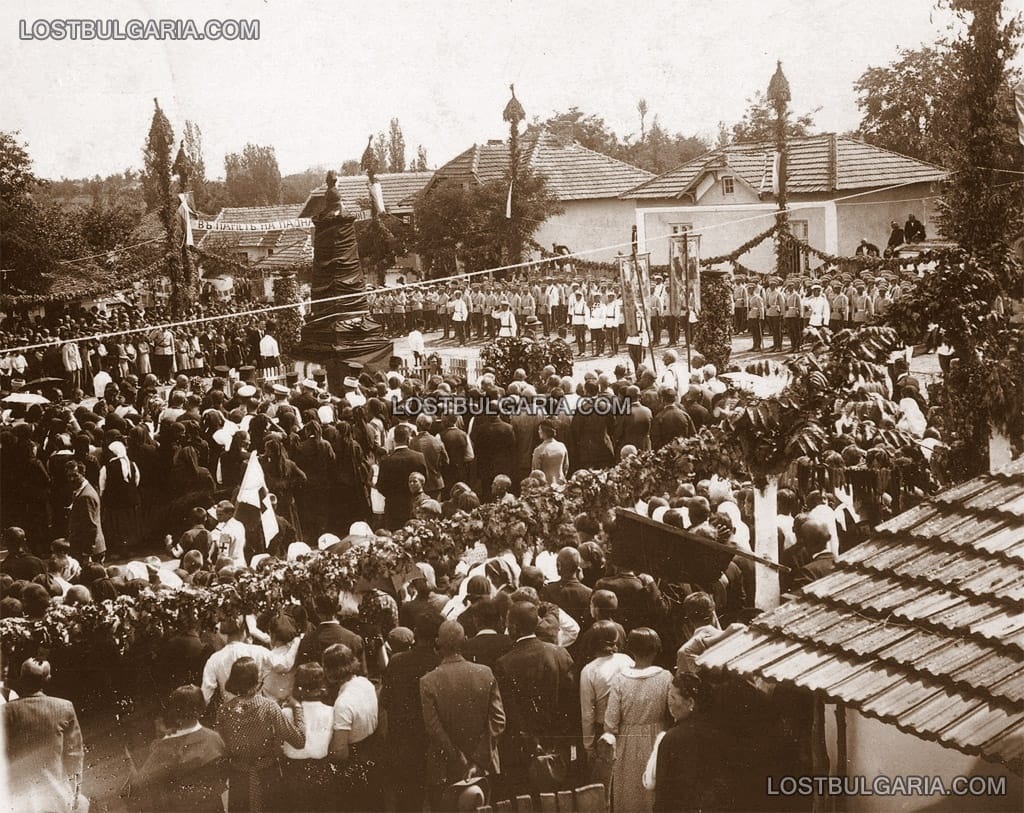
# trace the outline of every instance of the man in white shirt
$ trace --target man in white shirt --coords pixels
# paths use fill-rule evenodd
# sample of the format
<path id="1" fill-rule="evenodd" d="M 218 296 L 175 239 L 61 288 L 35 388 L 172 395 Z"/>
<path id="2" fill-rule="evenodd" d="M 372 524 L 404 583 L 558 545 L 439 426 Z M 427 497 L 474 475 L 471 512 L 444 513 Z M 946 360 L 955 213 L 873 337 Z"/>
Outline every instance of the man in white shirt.
<path id="1" fill-rule="evenodd" d="M 280 375 L 280 352 L 278 342 L 271 333 L 275 328 L 274 322 L 267 322 L 266 331 L 259 342 L 260 367 L 265 377 L 276 377 Z"/>
<path id="2" fill-rule="evenodd" d="M 577 290 L 570 305 L 570 320 L 573 328 L 579 356 L 586 355 L 586 334 L 589 318 L 589 309 L 583 295 L 582 291 Z"/>
<path id="3" fill-rule="evenodd" d="M 412 358 L 413 366 L 420 366 L 425 356 L 425 344 L 422 329 L 422 322 L 418 321 L 410 332 L 407 340 Z"/>
<path id="4" fill-rule="evenodd" d="M 92 382 L 94 394 L 96 398 L 103 398 L 108 384 L 112 383 L 112 377 L 105 369 L 101 369 L 93 378 Z"/>
<path id="5" fill-rule="evenodd" d="M 228 643 L 221 649 L 210 655 L 204 667 L 201 690 L 207 705 L 219 688 L 222 702 L 226 702 L 234 697 L 224 689 L 233 665 L 241 657 L 252 657 L 260 667 L 261 675 L 265 675 L 276 667 L 288 671 L 294 666 L 296 656 L 301 638 L 297 635 L 287 649 L 273 652 L 265 647 L 245 642 L 245 626 L 237 618 L 220 622 L 219 631 L 228 638 Z"/>
<path id="6" fill-rule="evenodd" d="M 246 534 L 244 525 L 234 517 L 235 507 L 229 500 L 223 500 L 215 506 L 215 514 L 218 522 L 210 536 L 221 555 L 228 556 L 233 559 L 236 566 L 245 567 L 247 563 L 245 554 Z"/>
<path id="7" fill-rule="evenodd" d="M 498 338 L 511 338 L 517 336 L 517 326 L 515 314 L 511 311 L 508 300 L 502 300 L 499 305 L 495 315 L 498 325 Z"/>
<path id="8" fill-rule="evenodd" d="M 831 315 L 831 308 L 828 300 L 822 293 L 822 286 L 816 283 L 811 286 L 811 296 L 806 302 L 807 307 L 809 314 L 809 323 L 810 327 L 819 328 L 830 325 Z"/>
<path id="9" fill-rule="evenodd" d="M 466 302 L 463 297 L 462 291 L 456 290 L 449 304 L 451 311 L 451 319 L 455 328 L 456 338 L 460 346 L 465 345 L 466 333 L 466 326 L 469 311 Z"/>

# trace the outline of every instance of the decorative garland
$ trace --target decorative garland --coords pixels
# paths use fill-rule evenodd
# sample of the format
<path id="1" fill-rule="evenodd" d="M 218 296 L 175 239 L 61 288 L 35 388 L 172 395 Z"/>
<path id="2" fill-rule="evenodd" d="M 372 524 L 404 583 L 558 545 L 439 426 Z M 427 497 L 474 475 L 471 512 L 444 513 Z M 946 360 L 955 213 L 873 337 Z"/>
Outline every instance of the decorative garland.
<path id="1" fill-rule="evenodd" d="M 724 371 L 727 367 L 731 353 L 731 346 L 733 319 L 730 313 L 731 285 L 727 278 L 728 274 L 703 270 L 700 276 L 701 290 L 701 312 L 694 333 L 694 346 L 719 370 Z"/>
<path id="2" fill-rule="evenodd" d="M 721 255 L 702 259 L 701 264 L 705 266 L 709 266 L 728 262 L 735 263 L 736 259 L 749 251 L 776 233 L 778 229 L 778 225 L 774 225 L 749 240 L 728 254 Z"/>
<path id="3" fill-rule="evenodd" d="M 158 270 L 162 270 L 165 261 L 162 257 L 156 261 L 142 267 L 132 270 L 121 267 L 102 270 L 101 275 L 96 275 L 88 279 L 70 276 L 62 276 L 53 281 L 51 289 L 44 293 L 8 295 L 0 296 L 0 307 L 9 308 L 23 308 L 49 304 L 64 303 L 109 294 L 127 289 L 136 283 L 154 276 Z"/>
<path id="4" fill-rule="evenodd" d="M 535 384 L 541 384 L 540 373 L 547 364 L 553 366 L 559 376 L 571 376 L 573 368 L 573 351 L 563 340 L 542 338 L 532 339 L 515 337 L 513 338 L 501 338 L 485 346 L 481 351 L 480 357 L 482 366 L 494 368 L 496 382 L 503 387 L 511 381 L 516 370 L 522 369 L 526 372 L 528 380 Z"/>

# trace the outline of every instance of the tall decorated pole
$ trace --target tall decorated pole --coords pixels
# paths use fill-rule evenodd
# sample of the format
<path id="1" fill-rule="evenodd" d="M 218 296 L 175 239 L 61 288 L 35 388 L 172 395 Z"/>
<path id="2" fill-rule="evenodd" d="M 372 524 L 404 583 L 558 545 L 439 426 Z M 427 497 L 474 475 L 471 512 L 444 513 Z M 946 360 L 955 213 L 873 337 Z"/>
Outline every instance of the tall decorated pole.
<path id="1" fill-rule="evenodd" d="M 791 247 L 788 238 L 790 232 L 789 227 L 787 191 L 788 158 L 787 143 L 788 104 L 791 98 L 789 83 L 782 70 L 781 61 L 778 61 L 776 70 L 769 83 L 767 97 L 776 113 L 775 130 L 775 149 L 773 179 L 773 192 L 776 197 L 778 208 L 776 215 L 777 232 L 776 237 L 777 272 L 784 277 L 791 271 Z"/>
<path id="2" fill-rule="evenodd" d="M 522 258 L 522 242 L 514 215 L 516 210 L 514 206 L 517 182 L 519 178 L 520 157 L 519 146 L 519 125 L 526 117 L 525 111 L 515 94 L 514 84 L 510 84 L 511 97 L 504 108 L 503 115 L 503 120 L 509 124 L 509 143 L 510 165 L 509 184 L 505 216 L 509 222 L 509 239 L 507 263 L 519 263 Z"/>
<path id="3" fill-rule="evenodd" d="M 190 184 L 192 164 L 185 150 L 184 141 L 180 141 L 179 149 L 171 170 L 178 178 L 178 193 L 177 224 L 179 231 L 182 291 L 181 298 L 184 304 L 191 305 L 198 292 L 198 272 L 189 250 L 194 244 L 191 220 L 193 200 Z"/>
<path id="4" fill-rule="evenodd" d="M 181 233 L 178 213 L 180 202 L 173 192 L 172 169 L 172 153 L 174 137 L 170 122 L 154 97 L 154 111 L 144 150 L 144 194 L 147 198 L 147 209 L 156 212 L 165 234 L 164 273 L 171 283 L 170 309 L 172 316 L 179 317 L 186 312 L 190 303 L 187 285 L 183 275 L 181 251 Z"/>

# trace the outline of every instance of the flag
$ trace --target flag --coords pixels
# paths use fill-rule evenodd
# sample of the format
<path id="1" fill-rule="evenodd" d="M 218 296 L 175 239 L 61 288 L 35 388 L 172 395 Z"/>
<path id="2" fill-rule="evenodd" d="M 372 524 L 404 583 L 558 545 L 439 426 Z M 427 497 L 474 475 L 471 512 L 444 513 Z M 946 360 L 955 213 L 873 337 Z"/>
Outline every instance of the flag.
<path id="1" fill-rule="evenodd" d="M 1018 137 L 1021 144 L 1024 145 L 1024 78 L 1014 87 L 1014 94 L 1015 106 L 1018 122 Z"/>
<path id="2" fill-rule="evenodd" d="M 236 516 L 244 525 L 258 517 L 263 530 L 265 543 L 269 543 L 277 535 L 279 528 L 275 513 L 270 501 L 270 494 L 265 481 L 265 476 L 255 451 L 252 451 L 243 475 L 236 500 Z"/>
<path id="3" fill-rule="evenodd" d="M 185 245 L 190 246 L 194 246 L 192 227 L 190 215 L 191 215 L 187 193 L 179 193 L 180 204 L 177 211 L 177 215 L 181 228 Z"/>
<path id="4" fill-rule="evenodd" d="M 383 194 L 382 187 L 379 181 L 374 181 L 369 187 L 369 193 L 371 197 L 372 205 L 378 215 L 386 212 Z"/>
<path id="5" fill-rule="evenodd" d="M 780 176 L 781 174 L 781 152 L 775 151 L 773 156 L 772 175 L 772 192 L 776 197 L 780 194 L 781 182 Z"/>
<path id="6" fill-rule="evenodd" d="M 512 219 L 512 204 L 513 184 L 513 180 L 510 180 L 509 188 L 508 193 L 506 205 L 506 210 L 505 215 L 506 219 Z"/>

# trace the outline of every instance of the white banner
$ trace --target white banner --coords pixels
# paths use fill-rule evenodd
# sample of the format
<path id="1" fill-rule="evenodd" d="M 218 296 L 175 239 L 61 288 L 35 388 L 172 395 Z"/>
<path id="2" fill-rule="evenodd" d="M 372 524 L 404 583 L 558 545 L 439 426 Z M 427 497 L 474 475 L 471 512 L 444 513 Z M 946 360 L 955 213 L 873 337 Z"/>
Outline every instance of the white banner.
<path id="1" fill-rule="evenodd" d="M 261 223 L 230 223 L 206 220 L 195 220 L 192 229 L 210 231 L 260 232 L 265 231 L 279 231 L 295 229 L 311 229 L 313 225 L 312 218 L 294 218 L 291 219 Z"/>

